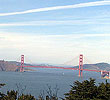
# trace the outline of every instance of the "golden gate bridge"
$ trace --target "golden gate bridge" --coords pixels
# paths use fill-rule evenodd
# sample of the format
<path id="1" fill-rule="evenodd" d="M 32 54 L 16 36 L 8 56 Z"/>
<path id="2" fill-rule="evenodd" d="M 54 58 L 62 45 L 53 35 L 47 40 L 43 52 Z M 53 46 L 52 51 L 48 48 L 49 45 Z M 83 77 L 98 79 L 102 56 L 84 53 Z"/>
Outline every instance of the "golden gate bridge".
<path id="1" fill-rule="evenodd" d="M 83 75 L 83 71 L 87 71 L 100 72 L 102 77 L 106 76 L 106 75 L 109 77 L 105 77 L 109 79 L 110 77 L 110 71 L 100 70 L 84 69 L 83 66 L 83 54 L 80 54 L 79 57 L 79 68 L 69 67 L 63 67 L 49 66 L 45 66 L 47 65 L 43 66 L 38 65 L 36 66 L 24 66 L 24 55 L 21 55 L 21 65 L 20 66 L 16 66 L 20 68 L 20 72 L 24 72 L 24 68 L 27 67 L 27 68 L 31 67 L 36 68 L 49 68 L 62 69 L 76 70 L 80 71 L 79 72 L 79 77 L 82 77 Z"/>

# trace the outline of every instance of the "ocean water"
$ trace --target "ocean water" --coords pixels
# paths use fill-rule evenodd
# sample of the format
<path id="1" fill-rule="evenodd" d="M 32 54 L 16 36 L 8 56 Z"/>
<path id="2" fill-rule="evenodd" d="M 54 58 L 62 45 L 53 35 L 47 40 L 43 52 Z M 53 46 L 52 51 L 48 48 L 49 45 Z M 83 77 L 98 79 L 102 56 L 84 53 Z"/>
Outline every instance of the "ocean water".
<path id="1" fill-rule="evenodd" d="M 73 70 L 57 69 L 51 69 L 41 68 L 37 68 L 36 71 L 32 72 L 0 72 L 0 83 L 5 83 L 6 85 L 0 89 L 0 91 L 4 92 L 4 94 L 7 90 L 11 91 L 9 90 L 18 90 L 18 86 L 19 88 L 19 90 L 24 93 L 28 94 L 32 94 L 33 95 L 37 98 L 40 94 L 44 92 L 45 96 L 47 94 L 46 91 L 47 89 L 48 91 L 48 86 L 51 86 L 51 88 L 53 91 L 53 93 L 57 85 L 58 91 L 58 97 L 64 97 L 64 93 L 66 93 L 70 90 L 71 86 L 69 85 L 73 85 L 73 84 L 76 80 L 81 81 L 91 78 L 97 79 L 96 80 L 96 84 L 100 83 L 101 82 L 105 82 L 105 79 L 101 79 L 101 77 L 100 73 L 95 72 L 91 72 L 83 71 L 83 77 L 78 77 L 78 71 Z M 109 82 L 110 82 L 109 78 L 108 81 Z M 25 89 L 23 88 L 26 87 Z"/>

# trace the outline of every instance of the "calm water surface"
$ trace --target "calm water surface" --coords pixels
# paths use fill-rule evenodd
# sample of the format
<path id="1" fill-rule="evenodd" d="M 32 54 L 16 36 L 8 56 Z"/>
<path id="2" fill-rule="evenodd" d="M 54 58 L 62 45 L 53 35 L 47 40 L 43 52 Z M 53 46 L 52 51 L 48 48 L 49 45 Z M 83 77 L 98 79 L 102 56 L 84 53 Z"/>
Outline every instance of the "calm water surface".
<path id="1" fill-rule="evenodd" d="M 101 79 L 100 73 L 94 72 L 89 72 L 83 71 L 83 78 L 79 78 L 78 75 L 78 71 L 69 70 L 59 69 L 46 69 L 38 68 L 37 71 L 33 72 L 22 72 L 24 73 L 16 72 L 0 72 L 0 83 L 4 83 L 7 85 L 2 88 L 1 89 L 2 92 L 6 92 L 8 90 L 14 90 L 12 89 L 16 90 L 17 88 L 16 84 L 18 84 L 22 85 L 22 87 L 26 86 L 26 90 L 23 92 L 26 93 L 31 94 L 35 96 L 35 97 L 39 97 L 38 96 L 43 90 L 47 90 L 47 85 L 51 86 L 53 90 L 56 86 L 57 85 L 59 89 L 58 94 L 59 97 L 64 97 L 64 95 L 63 94 L 68 92 L 69 91 L 71 87 L 69 86 L 73 84 L 73 82 L 77 80 L 82 81 L 86 79 L 89 79 L 91 76 L 91 78 L 95 78 L 97 83 L 101 82 L 105 82 L 105 79 Z M 110 80 L 107 81 L 110 82 Z"/>

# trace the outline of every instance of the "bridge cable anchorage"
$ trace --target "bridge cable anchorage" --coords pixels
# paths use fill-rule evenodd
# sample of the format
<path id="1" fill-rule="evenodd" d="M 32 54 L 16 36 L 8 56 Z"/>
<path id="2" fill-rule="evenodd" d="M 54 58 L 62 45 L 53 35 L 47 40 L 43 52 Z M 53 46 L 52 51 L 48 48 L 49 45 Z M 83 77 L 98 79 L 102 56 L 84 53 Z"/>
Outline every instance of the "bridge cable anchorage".
<path id="1" fill-rule="evenodd" d="M 76 57 L 75 57 L 72 59 L 63 63 L 62 65 L 73 65 L 73 64 L 78 57 L 77 55 Z M 73 63 L 73 61 L 74 61 L 74 62 Z"/>
<path id="2" fill-rule="evenodd" d="M 84 56 L 84 58 L 88 64 L 92 64 L 90 65 L 95 68 L 90 70 L 100 70 L 100 68 L 98 66 L 94 65 L 92 65 L 93 64 L 90 60 L 89 61 L 87 57 L 85 58 Z"/>
<path id="3" fill-rule="evenodd" d="M 24 72 L 24 55 L 21 55 L 21 63 L 20 72 Z"/>
<path id="4" fill-rule="evenodd" d="M 25 54 L 25 63 L 32 64 L 33 63 L 31 59 L 27 56 Z"/>
<path id="5" fill-rule="evenodd" d="M 16 62 L 20 62 L 21 58 L 20 59 L 21 55 L 20 55 L 17 59 L 16 57 Z"/>

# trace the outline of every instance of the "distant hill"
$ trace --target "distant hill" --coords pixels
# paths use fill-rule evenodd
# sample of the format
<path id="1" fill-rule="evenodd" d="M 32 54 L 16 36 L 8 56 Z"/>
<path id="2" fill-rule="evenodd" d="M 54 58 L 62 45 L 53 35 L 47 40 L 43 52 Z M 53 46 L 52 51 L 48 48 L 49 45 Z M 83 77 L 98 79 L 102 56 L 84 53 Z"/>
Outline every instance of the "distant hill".
<path id="1" fill-rule="evenodd" d="M 20 68 L 16 66 L 20 66 L 21 63 L 20 62 L 12 61 L 8 61 L 0 60 L 0 71 L 20 71 Z M 34 71 L 34 70 L 26 68 L 24 68 L 24 71 Z M 33 66 L 30 64 L 23 64 L 26 66 Z"/>
<path id="2" fill-rule="evenodd" d="M 19 72 L 20 70 L 20 68 L 18 67 L 16 67 L 21 65 L 21 63 L 20 62 L 12 61 L 8 61 L 0 60 L 0 71 L 14 71 Z M 24 66 L 51 66 L 53 65 L 45 64 L 32 64 L 24 63 Z M 24 68 L 24 71 L 36 71 L 30 68 Z"/>
<path id="3" fill-rule="evenodd" d="M 19 68 L 16 67 L 16 64 L 11 63 L 7 61 L 1 60 L 0 61 L 0 71 L 17 71 L 15 70 Z"/>
<path id="4" fill-rule="evenodd" d="M 12 61 L 8 61 L 0 60 L 0 71 L 20 71 L 20 69 L 16 66 L 20 66 L 21 63 L 20 62 Z M 99 63 L 95 64 L 85 64 L 83 65 L 83 69 L 88 69 L 99 70 L 103 70 L 110 71 L 110 64 L 106 63 Z M 24 66 L 53 66 L 55 65 L 44 64 L 29 64 L 25 63 Z M 32 69 L 24 68 L 25 71 L 34 71 Z M 79 68 L 79 66 L 75 66 L 74 68 Z M 60 67 L 61 66 L 57 66 L 56 64 L 56 67 Z"/>
<path id="5" fill-rule="evenodd" d="M 110 64 L 106 63 L 99 63 L 95 64 L 85 64 L 83 65 L 83 69 L 88 69 L 99 70 L 103 70 L 110 71 Z M 78 68 L 80 66 L 76 66 L 73 68 Z"/>

